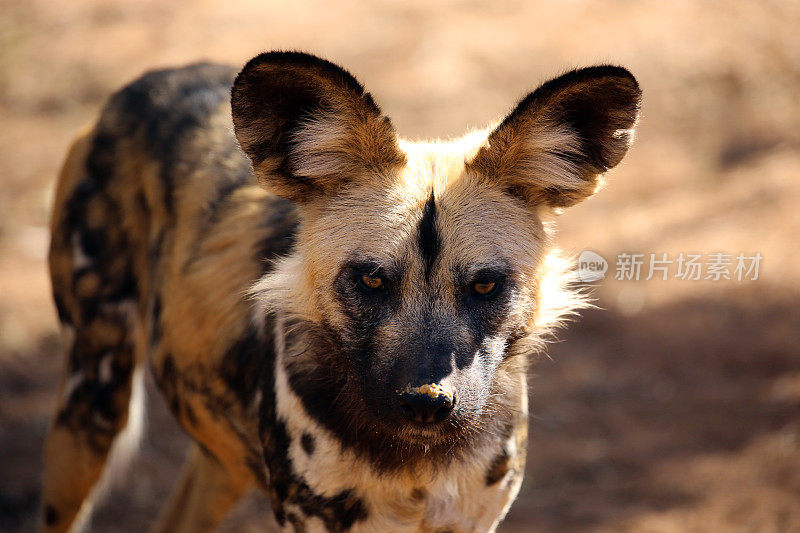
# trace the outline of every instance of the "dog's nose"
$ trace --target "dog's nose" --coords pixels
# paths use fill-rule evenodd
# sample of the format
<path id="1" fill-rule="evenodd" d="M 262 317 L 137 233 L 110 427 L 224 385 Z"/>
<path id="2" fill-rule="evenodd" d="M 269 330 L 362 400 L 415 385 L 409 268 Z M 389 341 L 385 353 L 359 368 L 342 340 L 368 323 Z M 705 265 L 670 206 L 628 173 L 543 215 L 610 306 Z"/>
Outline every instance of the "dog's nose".
<path id="1" fill-rule="evenodd" d="M 454 396 L 451 390 L 439 384 L 428 384 L 417 387 L 407 386 L 399 395 L 399 405 L 405 417 L 421 424 L 430 424 L 440 422 L 446 419 L 452 411 L 454 406 Z"/>

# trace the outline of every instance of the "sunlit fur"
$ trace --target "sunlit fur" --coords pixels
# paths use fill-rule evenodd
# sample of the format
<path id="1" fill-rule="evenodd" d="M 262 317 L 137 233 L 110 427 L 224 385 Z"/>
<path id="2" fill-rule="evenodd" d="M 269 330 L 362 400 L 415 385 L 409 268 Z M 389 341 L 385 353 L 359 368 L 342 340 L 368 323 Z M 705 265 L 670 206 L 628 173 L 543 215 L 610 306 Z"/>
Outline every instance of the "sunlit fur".
<path id="1" fill-rule="evenodd" d="M 618 164 L 632 141 L 641 95 L 633 75 L 620 67 L 604 66 L 575 70 L 547 82 L 521 100 L 503 121 L 453 140 L 420 142 L 401 139 L 369 93 L 343 68 L 314 56 L 291 51 L 259 54 L 240 70 L 207 63 L 148 73 L 112 96 L 93 128 L 76 139 L 59 178 L 52 217 L 50 263 L 54 299 L 64 334 L 65 372 L 46 448 L 42 512 L 46 532 L 62 532 L 91 509 L 90 491 L 100 477 L 114 440 L 124 427 L 137 428 L 137 403 L 129 413 L 133 377 L 148 367 L 174 416 L 196 443 L 157 531 L 211 530 L 250 488 L 259 488 L 270 497 L 277 521 L 285 531 L 491 532 L 507 512 L 522 484 L 528 433 L 527 361 L 563 321 L 586 303 L 572 283 L 569 262 L 553 247 L 554 222 L 560 210 L 595 194 L 603 173 Z M 446 390 L 453 400 L 452 410 L 434 424 L 403 415 L 397 397 L 405 390 Z M 485 270 L 496 277 L 498 292 L 483 296 L 469 292 Z M 364 292 L 358 280 L 385 272 L 381 294 Z"/>
<path id="2" fill-rule="evenodd" d="M 336 324 L 338 306 L 328 290 L 340 264 L 353 252 L 387 258 L 414 257 L 412 237 L 424 205 L 432 191 L 444 214 L 441 226 L 447 248 L 446 257 L 477 265 L 499 253 L 512 259 L 521 289 L 512 319 L 527 335 L 519 342 L 532 346 L 541 346 L 544 338 L 586 303 L 575 281 L 570 264 L 551 243 L 557 209 L 542 205 L 533 210 L 468 167 L 481 147 L 486 147 L 492 128 L 473 131 L 458 139 L 416 142 L 403 139 L 398 142 L 408 164 L 396 175 L 371 175 L 353 179 L 355 185 L 334 198 L 324 197 L 305 204 L 294 253 L 277 261 L 274 270 L 260 279 L 249 292 L 259 305 L 259 315 L 278 311 L 318 323 L 324 320 Z M 549 144 L 561 141 L 560 148 L 570 147 L 572 141 L 561 132 L 554 138 L 546 137 L 543 143 L 531 141 L 533 155 L 526 156 L 527 176 L 537 184 L 568 187 L 579 180 L 569 163 L 546 157 Z M 302 133 L 303 140 L 319 134 L 323 144 L 336 135 L 315 122 L 313 129 Z M 313 160 L 313 171 L 329 176 L 339 168 L 335 156 L 327 170 L 322 169 L 323 160 Z M 414 292 L 414 279 L 409 279 L 403 293 Z"/>

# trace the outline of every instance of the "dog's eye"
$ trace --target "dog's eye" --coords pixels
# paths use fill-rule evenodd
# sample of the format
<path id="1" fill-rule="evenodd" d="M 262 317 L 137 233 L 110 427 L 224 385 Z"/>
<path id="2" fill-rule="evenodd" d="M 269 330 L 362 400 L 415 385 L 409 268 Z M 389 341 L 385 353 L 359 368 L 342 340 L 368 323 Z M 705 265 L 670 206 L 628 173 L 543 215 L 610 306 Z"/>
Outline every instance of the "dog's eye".
<path id="1" fill-rule="evenodd" d="M 471 288 L 473 293 L 480 296 L 487 296 L 491 294 L 495 291 L 497 287 L 497 283 L 492 281 L 477 281 L 472 284 Z"/>
<path id="2" fill-rule="evenodd" d="M 384 281 L 382 277 L 376 276 L 362 275 L 360 279 L 362 284 L 369 289 L 375 290 L 382 289 L 384 285 Z"/>

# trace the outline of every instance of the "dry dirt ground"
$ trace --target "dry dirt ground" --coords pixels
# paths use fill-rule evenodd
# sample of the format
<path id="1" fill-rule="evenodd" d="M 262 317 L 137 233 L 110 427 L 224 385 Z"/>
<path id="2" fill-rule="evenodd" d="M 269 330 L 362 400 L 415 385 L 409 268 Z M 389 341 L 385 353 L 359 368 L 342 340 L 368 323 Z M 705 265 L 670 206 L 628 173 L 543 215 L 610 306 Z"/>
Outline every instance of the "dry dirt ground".
<path id="1" fill-rule="evenodd" d="M 29 531 L 35 527 L 42 445 L 62 363 L 45 269 L 46 227 L 54 178 L 72 135 L 95 116 L 108 93 L 148 68 L 211 59 L 239 64 L 263 49 L 302 49 L 317 52 L 346 65 L 369 87 L 402 134 L 409 137 L 448 136 L 495 119 L 535 84 L 572 66 L 608 61 L 628 66 L 639 78 L 646 95 L 638 139 L 627 161 L 611 175 L 605 192 L 562 215 L 560 244 L 574 253 L 590 248 L 614 262 L 618 253 L 762 253 L 758 281 L 604 281 L 595 291 L 600 309 L 587 312 L 531 367 L 532 431 L 527 478 L 502 531 L 800 531 L 800 80 L 800 3 L 793 0 L 753 2 L 478 2 L 432 1 L 327 2 L 201 1 L 3 0 L 0 4 L 0 531 Z M 99 531 L 139 531 L 152 522 L 176 474 L 187 442 L 156 401 L 141 455 L 98 510 L 92 525 Z M 241 505 L 224 527 L 229 531 L 256 531 L 271 527 L 267 502 L 254 496 Z"/>

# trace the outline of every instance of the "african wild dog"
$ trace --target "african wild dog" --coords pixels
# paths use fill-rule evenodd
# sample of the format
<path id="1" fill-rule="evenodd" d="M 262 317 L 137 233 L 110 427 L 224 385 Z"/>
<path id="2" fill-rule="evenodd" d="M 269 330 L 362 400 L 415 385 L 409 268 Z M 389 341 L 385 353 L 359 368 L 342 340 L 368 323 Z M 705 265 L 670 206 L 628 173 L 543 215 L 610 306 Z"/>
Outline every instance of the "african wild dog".
<path id="1" fill-rule="evenodd" d="M 247 489 L 258 486 L 270 495 L 278 523 L 294 531 L 490 531 L 500 522 L 521 485 L 527 438 L 526 358 L 541 347 L 541 338 L 578 300 L 564 285 L 565 271 L 551 249 L 550 215 L 594 193 L 601 174 L 621 161 L 631 141 L 640 103 L 638 83 L 627 70 L 609 65 L 575 70 L 539 86 L 496 126 L 447 142 L 412 142 L 400 139 L 369 93 L 344 69 L 309 54 L 274 52 L 254 57 L 238 75 L 229 67 L 207 64 L 149 73 L 112 96 L 94 127 L 75 141 L 60 178 L 52 221 L 51 274 L 68 359 L 57 411 L 46 447 L 43 512 L 46 531 L 64 531 L 72 524 L 103 467 L 113 439 L 127 423 L 131 391 L 142 368 L 149 367 L 176 418 L 197 444 L 158 527 L 164 531 L 202 531 L 214 527 Z"/>

